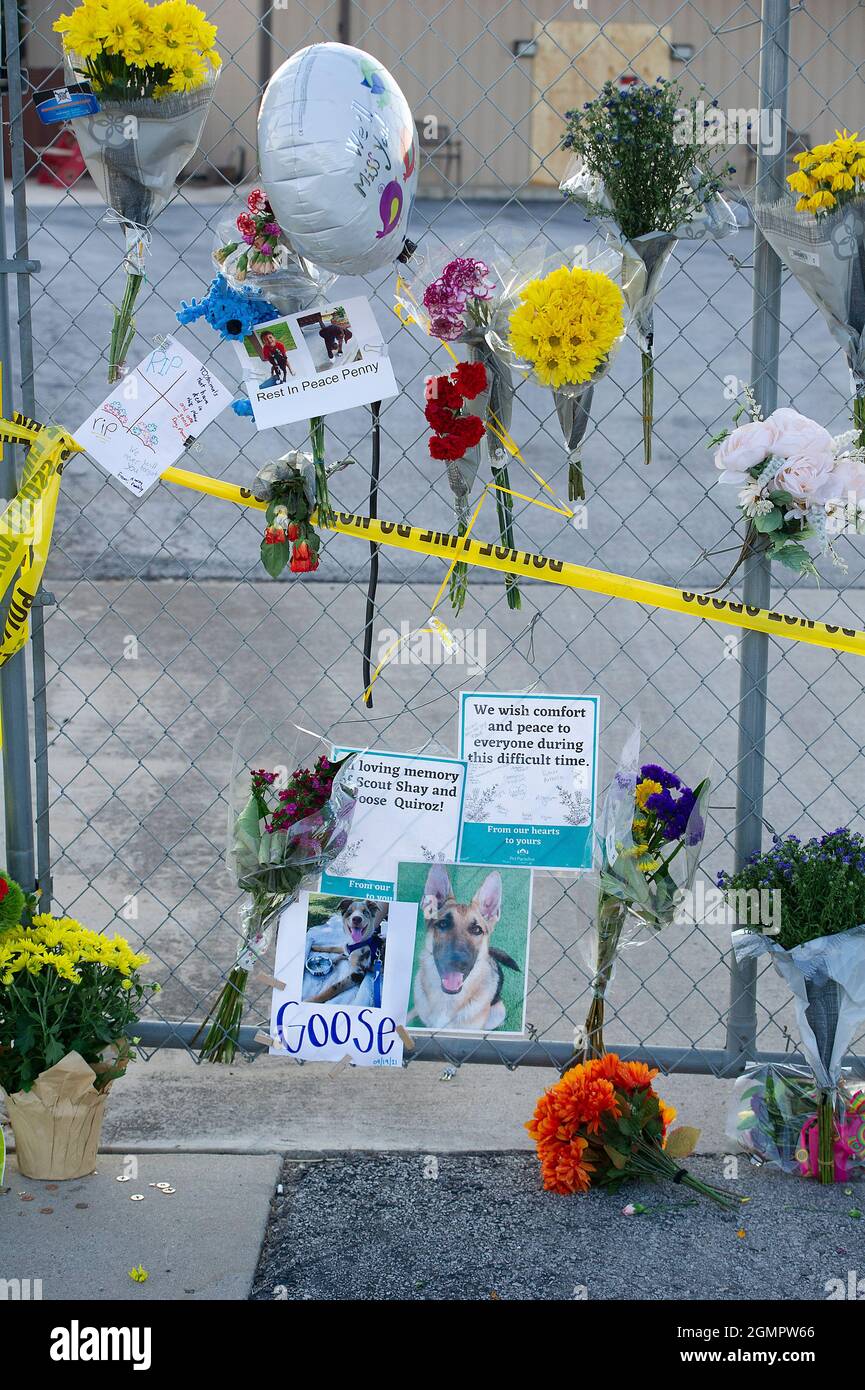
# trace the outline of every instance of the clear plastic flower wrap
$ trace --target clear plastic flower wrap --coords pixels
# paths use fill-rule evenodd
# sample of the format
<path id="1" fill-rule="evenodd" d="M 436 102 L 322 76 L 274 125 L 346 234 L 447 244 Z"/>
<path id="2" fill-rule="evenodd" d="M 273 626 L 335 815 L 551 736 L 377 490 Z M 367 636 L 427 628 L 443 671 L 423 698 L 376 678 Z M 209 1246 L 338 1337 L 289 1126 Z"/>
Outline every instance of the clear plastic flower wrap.
<path id="1" fill-rule="evenodd" d="M 591 882 L 597 891 L 597 906 L 592 939 L 592 999 L 578 1050 L 579 1055 L 598 1056 L 604 1053 L 605 1000 L 620 947 L 644 928 L 654 933 L 671 924 L 681 909 L 686 893 L 692 888 L 704 840 L 707 808 L 711 783 L 708 771 L 693 787 L 686 785 L 678 774 L 657 763 L 641 762 L 641 730 L 634 724 L 625 741 L 615 774 L 607 789 L 596 827 L 594 864 Z"/>
<path id="2" fill-rule="evenodd" d="M 242 726 L 235 745 L 230 793 L 227 863 L 240 889 L 250 896 L 241 909 L 241 938 L 230 974 L 201 1031 L 208 1028 L 200 1053 L 205 1060 L 230 1062 L 235 1055 L 249 974 L 268 949 L 272 929 L 282 908 L 293 901 L 345 849 L 356 802 L 356 786 L 352 773 L 354 755 L 335 763 L 328 757 L 326 740 L 296 725 L 283 727 L 284 740 L 254 716 Z"/>
<path id="3" fill-rule="evenodd" d="M 580 205 L 587 215 L 597 220 L 608 247 L 620 257 L 622 289 L 630 312 L 635 337 L 643 359 L 642 387 L 643 391 L 644 460 L 650 464 L 653 417 L 654 306 L 664 273 L 677 241 L 683 239 L 698 241 L 717 240 L 732 234 L 739 228 L 734 212 L 720 194 L 714 193 L 702 206 L 672 230 L 653 229 L 629 238 L 622 231 L 615 207 L 608 195 L 603 180 L 590 173 L 580 156 L 571 159 L 559 190 Z M 688 183 L 696 192 L 704 176 L 699 169 L 693 168 Z"/>
<path id="4" fill-rule="evenodd" d="M 282 314 L 298 313 L 325 299 L 328 290 L 337 278 L 334 274 L 321 270 L 292 249 L 282 234 L 274 238 L 272 255 L 250 262 L 250 248 L 242 239 L 238 239 L 237 216 L 226 215 L 217 224 L 213 250 L 214 263 L 233 289 L 251 289 L 259 293 Z"/>
<path id="5" fill-rule="evenodd" d="M 820 1093 L 813 1074 L 806 1068 L 775 1064 L 753 1064 L 735 1081 L 727 1118 L 727 1137 L 759 1163 L 774 1166 L 788 1173 L 814 1177 L 819 1174 L 819 1131 L 818 1112 Z M 845 1181 L 859 1174 L 865 1164 L 865 1092 L 854 1083 L 841 1080 L 838 1087 L 839 1115 L 833 1155 L 834 1181 Z"/>
<path id="6" fill-rule="evenodd" d="M 827 936 L 818 936 L 788 950 L 758 930 L 738 930 L 733 933 L 733 947 L 737 960 L 754 959 L 768 953 L 777 972 L 792 991 L 802 1050 L 813 1072 L 818 1092 L 816 1107 L 820 1181 L 834 1182 L 833 1146 L 840 1132 L 845 1110 L 840 1089 L 843 1060 L 854 1038 L 865 1023 L 865 924 Z"/>
<path id="7" fill-rule="evenodd" d="M 620 256 L 595 240 L 567 252 L 541 257 L 529 255 L 512 267 L 502 286 L 500 304 L 487 338 L 493 351 L 519 375 L 551 389 L 568 456 L 569 499 L 585 498 L 581 448 L 589 422 L 594 386 L 607 374 L 626 334 L 623 286 L 634 271 L 625 272 Z"/>
<path id="8" fill-rule="evenodd" d="M 122 375 L 125 359 L 134 334 L 134 306 L 145 275 L 145 260 L 150 227 L 176 191 L 176 180 L 197 149 L 208 114 L 218 73 L 211 70 L 201 85 L 188 92 L 170 92 L 158 97 L 131 97 L 121 100 L 100 99 L 99 113 L 74 120 L 74 132 L 88 170 L 111 213 L 123 229 L 126 246 L 124 266 L 128 278 L 122 304 L 116 308 L 110 343 L 108 380 L 113 383 Z M 64 55 L 67 81 L 76 82 L 85 65 L 72 53 Z"/>
<path id="9" fill-rule="evenodd" d="M 798 211 L 792 198 L 787 197 L 773 204 L 752 206 L 753 215 L 762 234 L 814 304 L 821 310 L 833 339 L 844 349 L 851 375 L 854 422 L 859 433 L 859 444 L 865 444 L 865 199 L 859 199 L 819 215 Z"/>

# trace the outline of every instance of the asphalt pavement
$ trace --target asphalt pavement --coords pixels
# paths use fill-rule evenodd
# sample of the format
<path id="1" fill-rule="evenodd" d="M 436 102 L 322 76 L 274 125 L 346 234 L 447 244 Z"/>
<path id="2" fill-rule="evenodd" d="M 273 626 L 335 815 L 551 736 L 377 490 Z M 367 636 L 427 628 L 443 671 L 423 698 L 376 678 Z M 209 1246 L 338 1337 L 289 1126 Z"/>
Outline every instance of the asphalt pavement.
<path id="1" fill-rule="evenodd" d="M 823 1300 L 856 1286 L 865 1258 L 865 1231 L 859 1210 L 861 1186 L 828 1188 L 741 1165 L 736 1179 L 725 1177 L 722 1159 L 688 1159 L 689 1172 L 748 1201 L 730 1210 L 672 1183 L 629 1182 L 614 1195 L 600 1190 L 578 1197 L 543 1192 L 535 1155 L 478 1153 L 441 1156 L 392 1154 L 327 1156 L 313 1162 L 287 1158 L 282 1175 L 284 1194 L 276 1196 L 252 1293 L 253 1299 L 329 1299 L 371 1305 L 380 1300 L 546 1301 L 595 1302 L 599 1300 L 678 1301 Z M 568 1320 L 576 1341 L 588 1334 L 577 1309 Z M 639 1204 L 645 1211 L 627 1216 L 625 1206 Z"/>

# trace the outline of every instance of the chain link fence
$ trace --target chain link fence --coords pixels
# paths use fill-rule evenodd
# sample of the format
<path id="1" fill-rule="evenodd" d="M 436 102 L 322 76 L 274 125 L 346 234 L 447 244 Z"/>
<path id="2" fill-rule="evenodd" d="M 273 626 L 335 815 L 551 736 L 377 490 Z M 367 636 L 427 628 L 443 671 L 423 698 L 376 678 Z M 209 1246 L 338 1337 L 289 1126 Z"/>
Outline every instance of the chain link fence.
<path id="1" fill-rule="evenodd" d="M 224 863 L 231 743 L 247 714 L 313 728 L 342 745 L 455 752 L 459 689 L 570 691 L 601 696 L 601 788 L 637 709 L 648 755 L 685 769 L 707 749 L 714 758 L 714 793 L 702 875 L 739 863 L 773 832 L 805 835 L 855 820 L 861 809 L 862 682 L 857 658 L 539 582 L 523 584 L 523 609 L 510 611 L 500 576 L 475 569 L 460 617 L 463 662 L 406 643 L 375 684 L 372 710 L 361 703 L 368 544 L 329 534 L 315 576 L 270 581 L 259 567 L 260 515 L 161 485 L 139 503 L 82 456 L 67 467 L 46 584 L 34 613 L 30 663 L 17 657 L 2 671 L 8 864 L 15 877 L 38 880 L 45 906 L 127 934 L 147 951 L 162 989 L 141 1029 L 145 1047 L 188 1046 L 236 954 L 239 898 Z M 263 82 L 299 46 L 335 38 L 373 52 L 407 93 L 419 131 L 422 171 L 411 231 L 453 245 L 488 227 L 514 251 L 532 244 L 567 250 L 593 230 L 560 194 L 562 113 L 609 78 L 677 76 L 689 94 L 704 85 L 723 111 L 777 113 L 777 139 L 755 148 L 756 132 L 730 150 L 739 234 L 719 244 L 678 243 L 656 310 L 655 450 L 651 468 L 642 463 L 639 351 L 629 341 L 596 393 L 584 457 L 589 496 L 580 526 L 521 501 L 514 516 L 519 546 L 635 577 L 701 589 L 720 584 L 740 544 L 732 491 L 718 491 L 707 439 L 728 422 L 742 384 L 752 382 L 766 411 L 788 402 L 838 432 L 850 422 L 846 366 L 821 317 L 753 231 L 747 198 L 781 188 L 791 149 L 860 123 L 865 8 L 848 0 L 750 0 L 557 3 L 553 0 L 372 0 L 312 5 L 204 1 L 225 61 L 203 142 L 172 203 L 156 222 L 130 363 L 174 324 L 180 300 L 202 295 L 211 279 L 214 228 L 256 178 L 255 116 Z M 4 5 L 7 78 L 5 245 L 0 245 L 0 312 L 5 406 L 74 430 L 105 394 L 105 343 L 124 279 L 117 233 L 91 183 L 34 116 L 32 97 L 60 64 L 52 23 L 68 4 Z M 623 953 L 608 998 L 607 1042 L 673 1069 L 736 1074 L 745 1058 L 795 1050 L 783 988 L 768 974 L 730 965 L 729 925 L 708 920 L 671 928 Z M 423 1038 L 414 1057 L 551 1065 L 567 1056 L 589 999 L 591 889 L 575 875 L 536 874 L 526 1040 Z M 343 286 L 372 296 L 402 390 L 382 407 L 380 516 L 449 530 L 452 520 L 447 482 L 426 451 L 423 378 L 448 366 L 442 352 L 395 316 L 393 272 Z M 784 577 L 754 559 L 736 579 L 750 603 L 865 628 L 861 540 L 843 544 L 848 566 L 781 590 Z M 422 626 L 442 576 L 441 562 L 383 548 L 373 628 L 374 661 L 396 634 Z M 246 486 L 266 459 L 303 442 L 301 429 L 261 433 L 226 411 L 198 443 L 192 467 Z M 511 431 L 526 459 L 560 496 L 566 496 L 566 460 L 550 394 L 520 385 Z M 330 483 L 338 506 L 363 515 L 369 508 L 371 415 L 364 408 L 328 418 L 331 456 L 359 460 Z M 227 384 L 238 376 L 231 348 L 200 324 L 178 332 Z M 269 989 L 253 974 L 244 1042 L 251 1057 L 256 1026 L 268 1013 Z M 516 490 L 540 495 L 528 471 L 513 469 Z M 4 484 L 11 495 L 16 460 L 7 449 Z"/>

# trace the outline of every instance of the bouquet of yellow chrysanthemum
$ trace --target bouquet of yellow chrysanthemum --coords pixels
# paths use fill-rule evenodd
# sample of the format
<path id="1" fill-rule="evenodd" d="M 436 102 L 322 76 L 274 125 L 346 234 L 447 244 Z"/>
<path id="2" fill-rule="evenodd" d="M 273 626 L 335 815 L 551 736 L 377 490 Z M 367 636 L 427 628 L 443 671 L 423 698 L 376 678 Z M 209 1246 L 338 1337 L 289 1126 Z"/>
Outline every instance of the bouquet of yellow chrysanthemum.
<path id="1" fill-rule="evenodd" d="M 795 205 L 789 197 L 774 203 L 754 206 L 754 217 L 764 237 L 823 314 L 832 337 L 844 348 L 853 382 L 853 419 L 858 432 L 858 446 L 865 446 L 865 141 L 845 130 L 837 132 L 835 140 L 793 156 L 799 168 L 786 179 L 792 191 L 799 195 Z"/>
<path id="2" fill-rule="evenodd" d="M 576 1056 L 601 1056 L 604 1052 L 605 999 L 623 934 L 628 923 L 657 932 L 672 922 L 695 876 L 704 837 L 710 781 L 707 775 L 692 788 L 685 785 L 679 776 L 658 764 L 640 763 L 640 728 L 635 726 L 626 740 L 617 771 L 608 789 L 596 831 L 597 908 L 592 957 L 592 999 L 583 1032 L 576 1045 Z"/>
<path id="3" fill-rule="evenodd" d="M 552 387 L 556 409 L 568 451 L 570 500 L 585 497 L 580 448 L 588 423 L 594 385 L 608 370 L 625 334 L 624 299 L 620 288 L 603 269 L 576 264 L 572 266 L 562 265 L 545 275 L 511 287 L 512 308 L 509 315 L 507 345 L 519 370 L 542 385 Z M 611 257 L 606 256 L 602 263 L 612 269 Z"/>
<path id="4" fill-rule="evenodd" d="M 75 131 L 87 168 L 125 234 L 127 283 L 121 306 L 116 309 L 109 351 L 109 382 L 121 377 L 126 355 L 134 334 L 134 307 L 144 276 L 144 257 L 150 225 L 174 193 L 177 176 L 195 152 L 201 137 L 221 59 L 215 48 L 216 29 L 200 9 L 184 0 L 170 0 L 151 6 L 143 0 L 84 0 L 72 13 L 57 20 L 53 28 L 62 34 L 68 72 L 77 80 L 88 80 L 99 101 L 99 113 L 76 119 Z"/>
<path id="5" fill-rule="evenodd" d="M 19 1169 L 29 1177 L 72 1178 L 93 1170 L 105 1098 L 112 1081 L 122 1074 L 132 1054 L 126 1030 L 136 1021 L 142 1003 L 159 986 L 143 982 L 139 972 L 148 957 L 136 953 L 125 939 L 89 930 L 73 919 L 44 913 L 0 931 L 0 1085 L 7 1094 L 7 1108 L 15 1137 Z"/>
<path id="6" fill-rule="evenodd" d="M 123 1039 L 128 1026 L 136 1020 L 143 998 L 157 986 L 144 984 L 138 973 L 148 957 L 135 953 L 124 938 L 92 931 L 73 919 L 38 913 L 30 925 L 20 924 L 0 933 L 0 1084 L 8 1093 L 31 1090 L 38 1075 L 59 1062 L 72 1048 L 91 1064 L 100 1062 L 107 1047 Z M 97 1090 L 112 1078 L 101 1076 Z"/>

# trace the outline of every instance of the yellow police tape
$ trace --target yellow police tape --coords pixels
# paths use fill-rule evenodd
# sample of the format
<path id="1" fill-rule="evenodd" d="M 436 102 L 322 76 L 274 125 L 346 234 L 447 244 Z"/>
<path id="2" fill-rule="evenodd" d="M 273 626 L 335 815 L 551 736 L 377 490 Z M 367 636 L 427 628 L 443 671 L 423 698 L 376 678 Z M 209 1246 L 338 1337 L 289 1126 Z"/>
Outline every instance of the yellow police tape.
<path id="1" fill-rule="evenodd" d="M 387 546 L 529 578 L 632 601 L 650 607 L 689 614 L 726 625 L 763 632 L 843 652 L 865 655 L 865 631 L 849 628 L 599 570 L 523 550 L 509 548 L 442 531 L 340 512 L 327 530 Z M 18 571 L 0 644 L 0 666 L 25 645 L 28 635 L 29 615 L 48 557 L 63 465 L 71 453 L 85 451 L 70 435 L 56 426 L 44 426 L 17 414 L 10 420 L 0 419 L 0 441 L 27 445 L 27 456 L 19 490 L 0 515 L 0 598 L 5 596 Z M 163 481 L 237 504 L 264 510 L 247 488 L 183 469 L 168 468 L 162 475 Z"/>
<path id="2" fill-rule="evenodd" d="M 802 617 L 607 572 L 523 550 L 511 549 L 437 530 L 338 512 L 332 525 L 320 528 L 448 561 L 460 560 L 472 565 L 636 602 L 650 607 L 683 613 L 728 625 L 780 636 L 835 650 L 865 655 L 865 631 L 834 625 Z M 164 481 L 241 505 L 264 509 L 248 489 L 182 469 L 169 468 L 161 475 Z"/>
<path id="3" fill-rule="evenodd" d="M 15 412 L 11 421 L 0 420 L 0 442 L 24 444 L 28 450 L 17 494 L 0 514 L 0 598 L 4 598 L 14 581 L 0 644 L 0 666 L 25 646 L 29 632 L 29 615 L 42 579 L 50 547 L 63 467 L 70 454 L 84 451 L 65 431 L 53 426 L 43 426 Z"/>

